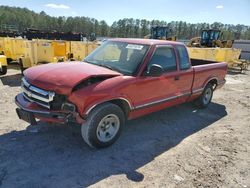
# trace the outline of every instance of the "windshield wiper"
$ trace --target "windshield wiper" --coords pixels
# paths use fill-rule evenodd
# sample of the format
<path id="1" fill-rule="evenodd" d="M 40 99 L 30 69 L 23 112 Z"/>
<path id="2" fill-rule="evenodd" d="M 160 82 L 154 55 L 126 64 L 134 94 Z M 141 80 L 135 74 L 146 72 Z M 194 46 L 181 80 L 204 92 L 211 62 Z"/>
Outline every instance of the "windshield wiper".
<path id="1" fill-rule="evenodd" d="M 94 63 L 85 59 L 84 58 L 84 62 L 99 66 L 110 69 L 111 70 L 121 73 L 122 72 L 118 69 L 117 69 L 105 64 L 102 64 Z"/>
<path id="2" fill-rule="evenodd" d="M 98 65 L 109 69 L 123 74 L 121 71 L 121 70 L 118 69 L 105 64 L 98 64 Z"/>
<path id="3" fill-rule="evenodd" d="M 102 64 L 97 64 L 100 66 L 107 68 L 111 70 L 115 70 L 115 69 L 108 65 Z"/>
<path id="4" fill-rule="evenodd" d="M 87 63 L 93 64 L 93 63 L 85 59 L 83 61 Z"/>

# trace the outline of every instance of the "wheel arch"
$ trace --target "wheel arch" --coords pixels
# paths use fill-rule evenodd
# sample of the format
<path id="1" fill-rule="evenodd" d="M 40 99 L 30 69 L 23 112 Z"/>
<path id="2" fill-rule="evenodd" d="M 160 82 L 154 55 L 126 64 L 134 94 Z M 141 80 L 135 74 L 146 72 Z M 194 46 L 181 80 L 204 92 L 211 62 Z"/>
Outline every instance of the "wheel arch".
<path id="1" fill-rule="evenodd" d="M 212 84 L 213 88 L 213 90 L 215 90 L 218 84 L 218 78 L 217 77 L 213 77 L 209 79 L 208 79 L 203 86 L 204 89 L 208 84 Z"/>
<path id="2" fill-rule="evenodd" d="M 120 97 L 118 98 L 111 99 L 109 100 L 105 100 L 92 105 L 86 109 L 85 113 L 84 113 L 87 117 L 91 111 L 95 108 L 104 103 L 110 103 L 114 104 L 118 106 L 122 109 L 124 113 L 126 118 L 127 118 L 129 113 L 133 108 L 130 102 L 126 98 Z"/>

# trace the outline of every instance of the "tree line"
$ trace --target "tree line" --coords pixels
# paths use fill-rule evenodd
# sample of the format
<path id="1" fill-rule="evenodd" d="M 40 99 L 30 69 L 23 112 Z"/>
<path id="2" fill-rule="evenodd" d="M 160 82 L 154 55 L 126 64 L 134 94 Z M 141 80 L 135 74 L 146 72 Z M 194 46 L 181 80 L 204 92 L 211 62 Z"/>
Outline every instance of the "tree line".
<path id="1" fill-rule="evenodd" d="M 70 31 L 75 32 L 79 32 L 83 33 L 88 37 L 91 33 L 95 33 L 97 37 L 123 37 L 142 38 L 146 35 L 150 34 L 150 28 L 155 25 L 162 26 L 167 26 L 171 29 L 173 34 L 177 36 L 178 39 L 189 39 L 193 37 L 199 36 L 202 29 L 209 29 L 207 28 L 220 29 L 223 33 L 223 39 L 246 39 L 250 40 L 250 27 L 242 24 L 232 25 L 234 24 L 226 24 L 215 22 L 213 24 L 205 23 L 188 23 L 184 21 L 164 21 L 154 20 L 150 21 L 145 19 L 140 19 L 126 18 L 113 22 L 113 24 L 109 26 L 105 20 L 99 20 L 92 18 L 82 16 L 70 17 L 58 16 L 60 17 L 55 17 L 47 15 L 44 11 L 37 13 L 26 8 L 21 8 L 4 6 L 0 6 L 0 29 L 13 28 L 21 32 L 28 28 L 33 28 L 45 31 L 53 31 L 68 32 Z"/>

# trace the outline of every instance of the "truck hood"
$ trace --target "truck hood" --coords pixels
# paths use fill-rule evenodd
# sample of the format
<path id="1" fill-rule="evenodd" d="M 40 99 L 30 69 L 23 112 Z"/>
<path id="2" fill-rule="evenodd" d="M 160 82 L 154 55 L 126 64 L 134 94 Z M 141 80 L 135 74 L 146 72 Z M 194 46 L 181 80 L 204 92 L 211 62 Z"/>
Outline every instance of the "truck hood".
<path id="1" fill-rule="evenodd" d="M 54 91 L 59 94 L 69 95 L 74 87 L 83 81 L 89 78 L 94 77 L 99 77 L 108 78 L 121 75 L 120 73 L 110 70 L 106 68 L 91 64 L 83 62 L 68 62 L 66 63 L 52 63 L 44 65 L 40 65 L 35 67 L 30 68 L 24 71 L 24 75 L 27 81 L 31 84 L 42 89 L 50 91 Z"/>

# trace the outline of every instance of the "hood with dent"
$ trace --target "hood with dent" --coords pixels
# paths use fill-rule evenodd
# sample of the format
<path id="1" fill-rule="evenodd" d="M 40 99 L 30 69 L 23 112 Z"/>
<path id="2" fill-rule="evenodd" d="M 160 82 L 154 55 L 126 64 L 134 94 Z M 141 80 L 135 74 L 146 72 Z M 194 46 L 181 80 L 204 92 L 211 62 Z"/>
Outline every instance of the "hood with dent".
<path id="1" fill-rule="evenodd" d="M 110 70 L 106 68 L 82 62 L 71 62 L 67 63 L 54 63 L 43 65 L 38 66 L 30 68 L 24 71 L 24 75 L 27 81 L 31 84 L 42 89 L 53 91 L 57 93 L 66 95 L 70 94 L 72 90 L 76 85 L 85 80 L 92 77 L 112 77 L 121 75 L 120 73 Z"/>

